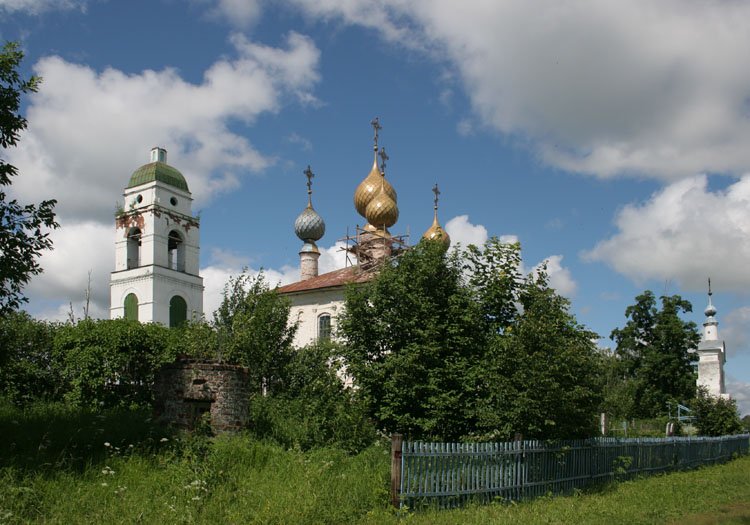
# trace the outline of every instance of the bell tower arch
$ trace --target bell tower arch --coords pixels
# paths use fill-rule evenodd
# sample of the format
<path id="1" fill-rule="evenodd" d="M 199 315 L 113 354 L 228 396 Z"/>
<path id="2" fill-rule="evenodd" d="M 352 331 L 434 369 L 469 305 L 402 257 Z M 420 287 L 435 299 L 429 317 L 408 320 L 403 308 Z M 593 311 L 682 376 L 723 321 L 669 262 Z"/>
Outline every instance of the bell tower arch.
<path id="1" fill-rule="evenodd" d="M 111 299 L 110 318 L 126 317 L 144 322 L 154 322 L 171 326 L 202 317 L 203 311 L 203 281 L 199 274 L 199 220 L 191 214 L 192 198 L 185 178 L 178 170 L 167 164 L 167 151 L 157 146 L 150 151 L 150 162 L 134 171 L 124 192 L 124 206 L 117 211 L 115 222 L 115 267 L 110 280 Z"/>

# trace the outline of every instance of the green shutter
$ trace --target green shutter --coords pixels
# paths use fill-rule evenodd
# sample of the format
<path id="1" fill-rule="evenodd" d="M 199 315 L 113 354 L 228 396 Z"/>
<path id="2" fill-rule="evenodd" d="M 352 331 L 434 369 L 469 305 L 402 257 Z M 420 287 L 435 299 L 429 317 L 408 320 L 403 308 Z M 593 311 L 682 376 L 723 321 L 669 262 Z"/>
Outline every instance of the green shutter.
<path id="1" fill-rule="evenodd" d="M 170 301 L 170 318 L 169 327 L 177 327 L 183 325 L 187 319 L 187 302 L 180 296 L 175 295 Z"/>
<path id="2" fill-rule="evenodd" d="M 133 293 L 131 293 L 126 296 L 124 303 L 124 319 L 138 321 L 138 297 Z"/>

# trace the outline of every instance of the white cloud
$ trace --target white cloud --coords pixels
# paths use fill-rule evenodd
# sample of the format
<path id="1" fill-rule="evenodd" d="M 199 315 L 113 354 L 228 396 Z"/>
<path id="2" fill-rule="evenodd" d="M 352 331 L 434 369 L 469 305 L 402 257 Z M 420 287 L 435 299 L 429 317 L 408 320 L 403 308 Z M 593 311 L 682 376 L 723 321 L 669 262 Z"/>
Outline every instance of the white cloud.
<path id="1" fill-rule="evenodd" d="M 319 273 L 321 274 L 343 268 L 347 265 L 347 253 L 345 250 L 345 243 L 341 242 L 336 242 L 334 245 L 327 248 L 320 249 L 321 253 L 321 256 L 319 260 Z M 356 256 L 349 254 L 350 262 L 353 264 L 357 264 Z"/>
<path id="2" fill-rule="evenodd" d="M 244 137 L 230 130 L 229 120 L 238 120 L 250 125 L 262 113 L 279 111 L 289 96 L 305 103 L 315 100 L 310 90 L 318 80 L 319 51 L 308 37 L 291 32 L 284 49 L 262 46 L 235 34 L 231 39 L 239 58 L 218 60 L 206 71 L 201 84 L 186 83 L 174 69 L 129 74 L 110 68 L 101 72 L 54 57 L 42 58 L 34 69 L 44 80 L 39 93 L 31 96 L 27 114 L 29 128 L 16 149 L 9 151 L 9 159 L 23 175 L 14 182 L 13 190 L 23 201 L 32 202 L 54 195 L 58 200 L 58 213 L 67 218 L 101 220 L 111 215 L 115 201 L 133 170 L 146 162 L 149 148 L 158 144 L 169 149 L 169 162 L 183 171 L 199 204 L 218 192 L 236 187 L 244 173 L 261 170 L 273 162 L 255 149 Z"/>
<path id="3" fill-rule="evenodd" d="M 700 0 L 632 1 L 604 0 L 594 3 L 585 0 L 529 2 L 525 0 L 494 2 L 457 2 L 453 0 L 349 0 L 287 0 L 313 17 L 370 27 L 374 34 L 410 49 L 429 53 L 437 62 L 448 61 L 457 72 L 472 105 L 475 117 L 484 124 L 532 145 L 546 163 L 565 169 L 605 176 L 632 172 L 667 179 L 708 171 L 741 173 L 750 167 L 750 106 L 747 95 L 750 91 L 749 61 L 750 33 L 745 25 L 750 16 L 749 2 L 705 2 Z"/>
<path id="4" fill-rule="evenodd" d="M 60 10 L 65 10 L 78 9 L 84 12 L 89 0 L 0 0 L 0 11 L 11 13 L 18 12 L 24 12 L 30 14 L 37 15 L 47 11 Z"/>
<path id="5" fill-rule="evenodd" d="M 750 413 L 750 383 L 737 380 L 731 377 L 727 377 L 726 386 L 727 393 L 736 401 L 741 417 Z"/>
<path id="6" fill-rule="evenodd" d="M 149 147 L 164 145 L 170 152 L 169 162 L 183 172 L 196 199 L 196 208 L 218 192 L 237 186 L 244 173 L 261 170 L 275 161 L 258 152 L 245 138 L 229 129 L 229 120 L 250 125 L 260 114 L 279 111 L 291 98 L 305 104 L 315 101 L 311 90 L 318 80 L 319 51 L 308 37 L 290 32 L 284 48 L 273 48 L 251 42 L 239 34 L 231 37 L 238 58 L 217 60 L 205 73 L 201 84 L 185 82 L 174 69 L 129 74 L 110 68 L 101 72 L 54 57 L 42 58 L 34 69 L 44 79 L 40 92 L 30 97 L 27 113 L 29 128 L 16 148 L 7 152 L 10 161 L 22 175 L 15 180 L 11 191 L 23 202 L 36 202 L 53 196 L 59 201 L 56 209 L 61 228 L 53 233 L 55 250 L 44 254 L 40 260 L 45 273 L 32 279 L 26 291 L 33 303 L 42 305 L 36 315 L 57 317 L 70 299 L 76 306 L 84 294 L 88 270 L 93 268 L 92 281 L 93 301 L 92 314 L 109 317 L 109 272 L 113 267 L 113 210 L 133 169 L 146 162 Z M 214 304 L 228 275 L 242 267 L 230 268 L 225 265 L 207 268 L 207 313 Z M 267 273 L 272 282 L 290 280 L 286 270 Z"/>
<path id="7" fill-rule="evenodd" d="M 255 23 L 260 17 L 262 9 L 261 0 L 217 0 L 215 5 L 210 12 L 211 15 L 225 20 L 234 26 L 241 27 L 246 27 Z"/>
<path id="8" fill-rule="evenodd" d="M 460 215 L 449 220 L 446 224 L 445 229 L 451 239 L 451 245 L 459 244 L 464 247 L 473 244 L 479 246 L 483 245 L 488 240 L 488 233 L 486 228 L 482 225 L 475 225 L 469 222 L 469 215 Z"/>
<path id="9" fill-rule="evenodd" d="M 54 250 L 43 252 L 39 260 L 44 272 L 32 279 L 24 293 L 32 299 L 31 307 L 38 303 L 53 303 L 43 311 L 33 313 L 36 317 L 59 320 L 68 318 L 69 302 L 73 303 L 75 316 L 82 316 L 82 308 L 88 283 L 88 272 L 91 271 L 91 292 L 90 315 L 94 317 L 108 317 L 110 300 L 109 291 L 109 282 L 110 272 L 114 267 L 114 224 L 104 225 L 90 221 L 77 223 L 62 221 L 61 228 L 50 233 L 54 243 Z"/>
<path id="10" fill-rule="evenodd" d="M 559 294 L 568 298 L 572 298 L 576 294 L 577 284 L 573 278 L 570 270 L 562 265 L 563 255 L 552 255 L 535 267 L 536 271 L 542 264 L 546 263 L 547 274 L 549 278 L 550 287 L 556 290 Z"/>
<path id="11" fill-rule="evenodd" d="M 724 315 L 720 310 L 717 314 L 720 322 L 719 331 L 719 335 L 721 339 L 725 340 L 727 347 L 727 352 L 730 357 L 739 353 L 745 353 L 750 352 L 750 306 L 745 306 L 733 310 Z"/>
<path id="12" fill-rule="evenodd" d="M 747 262 L 750 258 L 750 174 L 723 190 L 712 192 L 707 189 L 707 176 L 699 176 L 674 183 L 655 193 L 645 203 L 628 205 L 618 212 L 615 222 L 619 231 L 611 237 L 598 243 L 593 249 L 582 254 L 585 260 L 603 262 L 640 285 L 647 280 L 677 280 L 683 289 L 703 290 L 707 276 L 711 278 L 716 291 L 731 291 L 750 287 L 750 275 L 747 271 Z"/>

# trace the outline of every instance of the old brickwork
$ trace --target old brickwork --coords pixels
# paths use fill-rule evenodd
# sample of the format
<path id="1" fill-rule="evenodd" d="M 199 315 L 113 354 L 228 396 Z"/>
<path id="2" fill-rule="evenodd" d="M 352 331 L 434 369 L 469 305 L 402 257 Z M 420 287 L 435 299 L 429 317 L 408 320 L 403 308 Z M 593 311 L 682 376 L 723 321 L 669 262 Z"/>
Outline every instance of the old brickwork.
<path id="1" fill-rule="evenodd" d="M 174 363 L 163 367 L 157 375 L 154 387 L 155 404 L 154 414 L 158 421 L 175 425 L 182 428 L 192 429 L 204 413 L 210 413 L 211 428 L 216 431 L 240 430 L 247 426 L 249 419 L 249 398 L 250 392 L 248 370 L 242 366 L 188 359 L 181 359 Z"/>

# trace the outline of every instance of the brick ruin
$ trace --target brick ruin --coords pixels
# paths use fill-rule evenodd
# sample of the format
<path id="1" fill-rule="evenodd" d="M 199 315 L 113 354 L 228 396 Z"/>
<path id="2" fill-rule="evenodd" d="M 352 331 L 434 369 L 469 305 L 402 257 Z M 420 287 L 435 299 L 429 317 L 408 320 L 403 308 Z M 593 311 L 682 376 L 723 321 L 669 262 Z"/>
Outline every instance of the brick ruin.
<path id="1" fill-rule="evenodd" d="M 242 430 L 249 423 L 249 372 L 245 367 L 210 361 L 183 358 L 163 367 L 157 374 L 154 385 L 154 416 L 158 421 L 187 429 L 194 429 L 205 413 L 210 414 L 210 424 L 214 432 Z"/>

